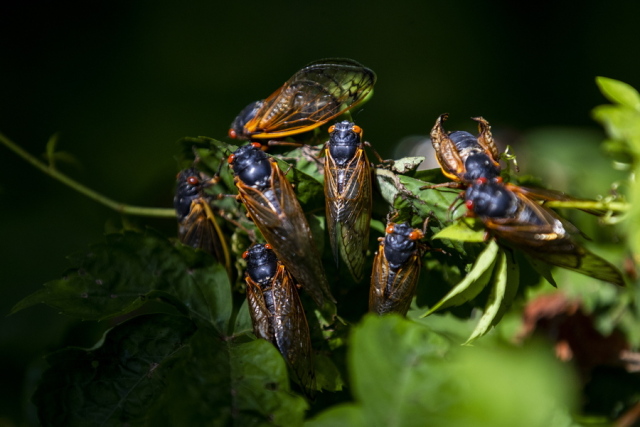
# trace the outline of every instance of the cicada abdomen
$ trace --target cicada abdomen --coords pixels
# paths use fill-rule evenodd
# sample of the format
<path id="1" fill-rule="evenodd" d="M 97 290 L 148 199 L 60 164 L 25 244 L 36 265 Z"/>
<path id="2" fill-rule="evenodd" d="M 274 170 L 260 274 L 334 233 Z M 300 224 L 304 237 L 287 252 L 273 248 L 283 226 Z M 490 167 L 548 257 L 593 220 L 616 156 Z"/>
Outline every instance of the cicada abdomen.
<path id="1" fill-rule="evenodd" d="M 327 226 L 329 233 L 331 246 L 336 263 L 341 259 L 348 268 L 355 281 L 362 281 L 368 243 L 372 205 L 372 186 L 370 165 L 364 147 L 361 128 L 348 121 L 344 121 L 329 127 L 330 139 L 326 145 L 324 175 Z"/>

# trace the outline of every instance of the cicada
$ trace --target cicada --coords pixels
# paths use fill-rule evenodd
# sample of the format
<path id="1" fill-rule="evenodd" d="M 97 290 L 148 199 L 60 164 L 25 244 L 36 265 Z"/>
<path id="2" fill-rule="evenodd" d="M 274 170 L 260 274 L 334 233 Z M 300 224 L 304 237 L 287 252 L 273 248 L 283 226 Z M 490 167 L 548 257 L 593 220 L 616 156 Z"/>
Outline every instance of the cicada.
<path id="1" fill-rule="evenodd" d="M 190 168 L 181 171 L 177 177 L 177 186 L 174 198 L 174 204 L 178 221 L 178 236 L 180 241 L 185 244 L 209 252 L 224 266 L 231 277 L 232 273 L 230 255 L 227 243 L 209 203 L 209 197 L 204 193 L 205 188 L 215 182 L 194 168 Z"/>
<path id="2" fill-rule="evenodd" d="M 484 179 L 478 179 L 465 190 L 465 203 L 470 212 L 481 220 L 490 232 L 512 247 L 522 250 L 533 258 L 598 279 L 618 285 L 625 285 L 620 271 L 607 261 L 585 249 L 574 239 L 580 232 L 576 227 L 536 201 L 536 199 L 552 200 L 553 194 L 537 194 L 527 189 Z"/>
<path id="3" fill-rule="evenodd" d="M 245 278 L 247 286 L 246 294 L 255 335 L 274 344 L 288 363 L 307 395 L 312 395 L 315 390 L 315 375 L 313 365 L 313 355 L 308 324 L 294 279 L 283 264 L 279 262 L 269 244 L 256 244 L 242 254 L 247 263 L 246 274 Z"/>
<path id="4" fill-rule="evenodd" d="M 438 118 L 431 132 L 431 140 L 436 153 L 436 157 L 444 175 L 457 182 L 469 183 L 479 178 L 485 178 L 489 180 L 500 176 L 501 168 L 499 162 L 499 153 L 492 136 L 489 124 L 484 118 L 480 117 L 471 118 L 478 123 L 479 134 L 477 137 L 466 131 L 445 132 L 442 123 L 448 119 L 448 114 L 442 114 Z"/>
<path id="5" fill-rule="evenodd" d="M 266 240 L 272 247 L 278 258 L 297 281 L 311 296 L 319 306 L 323 306 L 325 297 L 334 302 L 324 270 L 306 218 L 290 184 L 276 162 L 261 150 L 259 142 L 239 147 L 228 159 L 234 173 L 234 182 L 238 189 L 238 196 L 245 206 L 250 216 Z"/>
<path id="6" fill-rule="evenodd" d="M 276 139 L 309 131 L 325 123 L 352 108 L 364 100 L 371 92 L 376 80 L 375 72 L 351 59 L 323 59 L 312 63 L 297 72 L 277 90 L 264 100 L 254 102 L 245 107 L 232 123 L 229 136 L 235 139 Z"/>
<path id="7" fill-rule="evenodd" d="M 422 263 L 422 256 L 427 246 L 419 241 L 425 236 L 421 230 L 412 228 L 409 224 L 403 223 L 397 224 L 389 222 L 386 228 L 385 238 L 379 238 L 380 244 L 374 259 L 369 298 L 369 311 L 379 314 L 394 313 L 406 315 L 416 290 Z"/>
<path id="8" fill-rule="evenodd" d="M 369 238 L 369 233 L 372 205 L 372 186 L 370 165 L 364 147 L 361 128 L 348 121 L 344 121 L 329 127 L 330 138 L 325 148 L 324 184 L 326 203 L 326 216 L 331 245 L 336 263 L 342 258 L 356 282 L 360 282 L 363 277 L 363 271 Z"/>

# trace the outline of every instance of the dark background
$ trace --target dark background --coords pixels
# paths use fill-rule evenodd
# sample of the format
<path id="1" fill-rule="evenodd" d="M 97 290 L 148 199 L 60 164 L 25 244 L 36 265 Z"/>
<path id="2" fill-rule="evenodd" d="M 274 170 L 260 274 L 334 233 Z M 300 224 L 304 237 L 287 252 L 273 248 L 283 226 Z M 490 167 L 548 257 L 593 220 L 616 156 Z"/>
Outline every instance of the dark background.
<path id="1" fill-rule="evenodd" d="M 555 126 L 601 129 L 590 117 L 591 108 L 605 102 L 593 80 L 599 74 L 640 87 L 639 30 L 640 3 L 615 1 L 583 3 L 552 1 L 498 2 L 385 2 L 385 8 L 369 2 L 282 2 L 280 7 L 261 2 L 185 2 L 180 6 L 165 1 L 153 2 L 100 1 L 78 6 L 60 2 L 30 2 L 0 7 L 0 131 L 33 154 L 41 155 L 50 136 L 59 132 L 59 150 L 73 153 L 79 165 L 60 165 L 60 169 L 91 188 L 126 204 L 171 207 L 179 137 L 203 135 L 223 139 L 234 116 L 248 103 L 267 96 L 307 62 L 326 57 L 352 57 L 376 71 L 378 78 L 374 97 L 355 118 L 367 137 L 383 154 L 392 155 L 391 148 L 407 135 L 427 135 L 438 113 L 451 112 L 450 129 L 475 130 L 468 117 L 482 114 L 504 138 L 512 142 L 533 129 Z M 101 240 L 107 224 L 120 222 L 120 216 L 39 172 L 0 145 L 0 313 L 5 315 L 16 302 L 62 274 L 69 265 L 64 257 Z M 27 366 L 37 366 L 43 355 L 67 343 L 84 344 L 82 326 L 65 333 L 70 321 L 41 305 L 0 320 L 0 425 L 12 425 L 24 419 L 23 396 L 29 392 Z M 171 220 L 140 220 L 138 224 L 155 226 L 170 235 L 176 228 Z"/>

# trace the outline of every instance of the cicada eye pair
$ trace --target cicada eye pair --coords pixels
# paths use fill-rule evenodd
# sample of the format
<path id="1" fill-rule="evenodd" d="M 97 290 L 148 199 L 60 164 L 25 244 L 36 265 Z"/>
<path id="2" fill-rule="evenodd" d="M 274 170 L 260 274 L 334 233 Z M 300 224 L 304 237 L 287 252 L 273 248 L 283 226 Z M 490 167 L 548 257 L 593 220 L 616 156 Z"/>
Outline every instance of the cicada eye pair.
<path id="1" fill-rule="evenodd" d="M 243 252 L 242 257 L 243 259 L 247 259 L 248 255 L 249 257 L 249 252 L 248 250 Z M 271 245 L 267 243 L 267 244 L 264 245 L 264 248 L 268 250 L 272 250 L 273 249 Z"/>
<path id="2" fill-rule="evenodd" d="M 353 125 L 351 129 L 354 133 L 361 135 L 362 133 L 362 129 L 361 127 L 357 125 Z M 331 125 L 328 129 L 328 133 L 333 133 L 335 130 L 335 125 Z"/>

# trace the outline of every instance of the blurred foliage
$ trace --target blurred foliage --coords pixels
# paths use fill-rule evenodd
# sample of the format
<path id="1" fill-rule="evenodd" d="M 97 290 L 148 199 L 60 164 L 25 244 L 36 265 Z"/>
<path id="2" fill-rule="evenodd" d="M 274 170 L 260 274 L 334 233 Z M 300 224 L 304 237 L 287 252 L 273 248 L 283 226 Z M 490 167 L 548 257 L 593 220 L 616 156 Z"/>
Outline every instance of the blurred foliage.
<path id="1" fill-rule="evenodd" d="M 637 391 L 640 341 L 637 272 L 639 231 L 635 177 L 640 144 L 640 98 L 634 89 L 618 81 L 598 78 L 600 89 L 614 104 L 595 108 L 594 117 L 604 124 L 611 138 L 605 145 L 625 174 L 618 176 L 618 200 L 630 199 L 631 210 L 622 216 L 604 216 L 602 221 L 617 222 L 616 228 L 600 227 L 589 247 L 623 269 L 629 286 L 622 289 L 573 272 L 546 267 L 491 239 L 485 241 L 482 223 L 466 218 L 455 205 L 459 190 L 424 187 L 444 181 L 440 170 L 415 171 L 422 158 L 406 158 L 374 167 L 375 197 L 370 248 L 374 247 L 389 214 L 418 226 L 426 225 L 431 248 L 424 257 L 418 292 L 406 320 L 394 315 L 378 317 L 367 314 L 368 283 L 356 283 L 336 269 L 328 245 L 321 244 L 323 261 L 337 298 L 338 318 L 328 320 L 302 291 L 314 349 L 318 394 L 314 400 L 307 399 L 289 375 L 285 361 L 272 344 L 254 338 L 243 292 L 243 251 L 260 235 L 233 198 L 214 195 L 237 193 L 225 159 L 237 146 L 206 137 L 181 138 L 181 168 L 193 164 L 207 174 L 220 176 L 219 182 L 211 189 L 212 205 L 221 215 L 220 223 L 230 240 L 238 279 L 231 282 L 223 267 L 208 254 L 183 245 L 151 229 L 126 228 L 107 234 L 103 242 L 69 258 L 72 268 L 14 306 L 13 313 L 43 302 L 68 316 L 111 327 L 91 349 L 67 348 L 52 354 L 33 397 L 42 425 L 303 425 L 355 425 L 548 426 L 597 425 L 629 415 L 640 401 Z M 293 184 L 318 242 L 324 241 L 322 174 L 315 147 L 293 148 L 278 147 L 271 151 Z M 603 399 L 604 384 L 620 384 L 615 394 Z M 605 198 L 593 201 L 593 206 L 607 207 Z M 49 160 L 57 157 L 51 146 Z"/>

